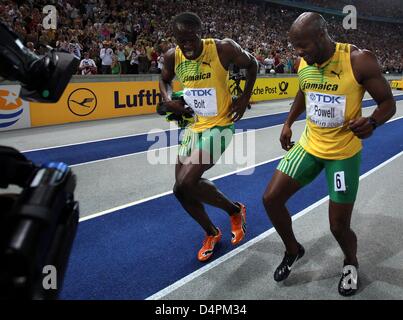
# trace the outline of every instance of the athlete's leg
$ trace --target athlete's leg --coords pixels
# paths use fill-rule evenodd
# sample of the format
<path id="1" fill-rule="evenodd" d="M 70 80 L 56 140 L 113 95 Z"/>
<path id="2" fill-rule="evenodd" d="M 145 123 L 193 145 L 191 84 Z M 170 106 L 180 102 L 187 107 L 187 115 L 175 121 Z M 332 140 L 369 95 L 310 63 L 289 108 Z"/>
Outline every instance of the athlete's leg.
<path id="1" fill-rule="evenodd" d="M 222 128 L 214 128 L 211 130 L 207 130 L 200 134 L 193 132 L 189 129 L 185 132 L 179 151 L 179 155 L 176 167 L 174 193 L 185 209 L 203 228 L 209 236 L 216 234 L 217 229 L 212 223 L 204 209 L 203 202 L 222 209 L 232 216 L 236 223 L 240 218 L 237 214 L 240 210 L 239 206 L 230 200 L 209 180 L 202 178 L 203 173 L 212 167 L 227 147 L 232 138 L 233 132 L 233 126 Z M 237 236 L 233 239 L 235 244 L 243 238 L 242 232 L 236 232 Z M 245 210 L 243 206 L 243 215 L 245 215 Z"/>
<path id="2" fill-rule="evenodd" d="M 289 176 L 278 170 L 276 170 L 263 196 L 263 203 L 267 213 L 273 225 L 280 236 L 286 248 L 287 253 L 294 255 L 298 253 L 298 243 L 293 232 L 291 218 L 288 210 L 286 207 L 286 201 L 301 188 L 300 184 Z"/>
<path id="3" fill-rule="evenodd" d="M 197 197 L 203 202 L 208 204 L 219 208 L 225 211 L 230 215 L 236 214 L 239 210 L 239 206 L 235 203 L 229 199 L 217 188 L 213 182 L 205 178 L 201 178 L 198 183 L 196 188 L 198 195 Z"/>
<path id="4" fill-rule="evenodd" d="M 294 235 L 292 228 L 292 221 L 289 212 L 286 207 L 286 203 L 290 197 L 296 193 L 301 187 L 311 182 L 322 170 L 323 166 L 316 158 L 306 152 L 298 142 L 293 148 L 289 150 L 279 164 L 263 196 L 263 201 L 266 211 L 276 230 L 282 239 L 286 248 L 287 253 L 293 255 L 297 254 L 299 249 L 298 243 Z"/>
<path id="5" fill-rule="evenodd" d="M 303 257 L 305 251 L 302 245 L 297 242 L 292 227 L 292 221 L 289 213 L 286 207 L 286 203 L 290 197 L 296 193 L 299 189 L 309 183 L 320 173 L 323 168 L 323 163 L 317 158 L 306 152 L 298 142 L 285 156 L 280 162 L 269 185 L 263 197 L 263 201 L 268 215 L 276 230 L 279 234 L 286 248 L 283 260 L 275 270 L 274 275 L 274 280 L 278 282 L 284 280 L 289 276 L 292 267 L 296 261 Z"/>
<path id="6" fill-rule="evenodd" d="M 325 166 L 330 198 L 329 209 L 329 217 L 330 229 L 340 246 L 345 256 L 345 264 L 358 266 L 357 256 L 357 238 L 354 232 L 350 227 L 351 217 L 358 189 L 359 179 L 359 171 L 361 160 L 361 152 L 350 158 L 342 160 L 326 161 Z"/>
<path id="7" fill-rule="evenodd" d="M 212 181 L 202 178 L 203 173 L 212 167 L 218 160 L 229 144 L 232 139 L 233 133 L 233 129 L 231 125 L 230 127 L 217 127 L 204 131 L 199 138 L 199 140 L 188 158 L 183 161 L 180 173 L 177 178 L 178 186 L 189 192 L 193 198 L 207 204 L 220 208 L 225 211 L 230 215 L 239 212 L 240 207 L 231 201 L 220 191 L 216 187 Z"/>
<path id="8" fill-rule="evenodd" d="M 182 185 L 178 182 L 178 177 L 183 177 L 182 170 L 183 166 L 178 156 L 178 160 L 175 169 L 175 184 L 173 190 L 174 194 L 183 207 L 190 215 L 205 231 L 209 235 L 213 235 L 217 234 L 217 229 L 211 221 L 205 210 L 205 209 L 201 201 L 197 200 L 188 192 L 184 189 Z"/>
<path id="9" fill-rule="evenodd" d="M 351 216 L 352 214 L 354 203 L 349 204 L 337 203 L 331 200 L 330 199 L 329 208 L 329 215 L 330 229 L 333 235 L 339 244 L 345 256 L 344 265 L 353 265 L 358 267 L 357 252 L 357 238 L 355 233 L 350 227 Z"/>
<path id="10" fill-rule="evenodd" d="M 286 248 L 286 251 L 282 260 L 275 270 L 273 276 L 275 281 L 279 282 L 284 280 L 290 275 L 292 265 L 304 255 L 305 251 L 302 245 L 297 242 L 292 227 L 292 221 L 289 213 L 285 205 L 287 201 L 295 192 L 301 188 L 300 183 L 284 173 L 278 170 L 276 170 L 272 179 L 268 186 L 263 198 L 264 205 L 268 215 L 273 225 L 280 236 Z"/>
<path id="11" fill-rule="evenodd" d="M 198 161 L 202 155 L 203 151 L 199 149 L 194 152 L 186 163 L 177 164 L 178 171 L 175 184 L 174 191 L 176 195 L 187 212 L 206 230 L 207 234 L 215 234 L 211 232 L 215 229 L 204 210 L 202 203 L 206 203 L 213 206 L 220 208 L 231 215 L 238 212 L 241 209 L 235 203 L 230 200 L 210 181 L 201 177 L 205 171 L 212 167 L 214 164 L 204 164 Z"/>

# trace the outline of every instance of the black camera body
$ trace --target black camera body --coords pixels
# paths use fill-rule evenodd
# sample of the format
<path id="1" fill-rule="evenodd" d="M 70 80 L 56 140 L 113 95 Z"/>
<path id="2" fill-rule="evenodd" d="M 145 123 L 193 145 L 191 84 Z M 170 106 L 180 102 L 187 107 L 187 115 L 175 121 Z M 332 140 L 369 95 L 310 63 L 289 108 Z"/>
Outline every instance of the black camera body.
<path id="1" fill-rule="evenodd" d="M 57 102 L 63 93 L 73 73 L 75 73 L 79 64 L 79 59 L 70 53 L 60 52 L 56 52 L 52 47 L 46 47 L 50 50 L 44 55 L 40 57 L 26 48 L 16 34 L 12 31 L 4 24 L 0 22 L 0 75 L 6 79 L 20 81 L 22 87 L 20 96 L 26 100 L 38 102 L 46 102 L 50 103 Z"/>
<path id="2" fill-rule="evenodd" d="M 62 286 L 65 270 L 73 241 L 75 236 L 79 218 L 78 202 L 74 198 L 74 192 L 76 185 L 76 177 L 66 164 L 58 162 L 50 162 L 39 167 L 34 165 L 15 149 L 7 147 L 0 147 L 0 165 L 11 172 L 16 171 L 25 172 L 24 176 L 20 176 L 18 181 L 12 181 L 12 184 L 18 183 L 23 189 L 20 194 L 0 195 L 0 202 L 1 206 L 0 219 L 0 299 L 56 299 Z M 0 183 L 3 187 L 9 183 L 3 176 Z"/>
<path id="3" fill-rule="evenodd" d="M 0 188 L 6 188 L 10 185 L 16 185 L 22 188 L 22 192 L 18 194 L 0 194 L 0 299 L 56 299 L 62 286 L 65 271 L 79 220 L 78 202 L 73 198 L 76 185 L 76 177 L 66 163 L 52 162 L 39 166 L 34 164 L 16 149 L 10 147 L 0 146 Z M 15 33 L 0 21 L 0 76 L 6 79 L 20 81 L 21 87 L 20 97 L 26 100 L 51 103 L 59 100 L 79 63 L 78 59 L 69 53 L 57 52 L 51 48 L 45 55 L 39 56 L 28 50 Z"/>
<path id="4" fill-rule="evenodd" d="M 230 92 L 232 96 L 232 100 L 234 101 L 236 100 L 242 95 L 243 91 L 241 87 L 241 82 L 242 80 L 246 80 L 246 76 L 244 75 L 239 71 L 240 72 L 232 72 L 230 75 L 229 79 L 234 81 L 230 86 Z M 250 102 L 247 106 L 248 109 L 252 109 L 251 108 Z"/>
<path id="5" fill-rule="evenodd" d="M 230 80 L 234 80 L 236 82 L 240 82 L 242 80 L 246 80 L 246 76 L 245 76 L 240 73 L 232 73 L 229 78 Z"/>

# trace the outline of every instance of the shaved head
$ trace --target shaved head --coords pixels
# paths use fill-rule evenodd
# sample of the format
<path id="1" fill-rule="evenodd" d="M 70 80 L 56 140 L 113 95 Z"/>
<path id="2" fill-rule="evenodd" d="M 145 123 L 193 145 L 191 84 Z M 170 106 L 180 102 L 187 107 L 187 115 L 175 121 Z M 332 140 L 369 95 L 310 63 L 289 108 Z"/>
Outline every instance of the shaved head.
<path id="1" fill-rule="evenodd" d="M 304 12 L 294 21 L 290 29 L 290 35 L 301 36 L 316 36 L 320 34 L 327 34 L 327 25 L 326 21 L 323 16 L 317 13 L 313 12 Z"/>
<path id="2" fill-rule="evenodd" d="M 334 52 L 335 44 L 330 37 L 328 33 L 326 20 L 320 14 L 313 12 L 303 12 L 293 23 L 289 32 L 289 39 L 294 48 L 299 56 L 303 58 L 310 65 L 316 63 L 320 64 L 331 56 Z"/>

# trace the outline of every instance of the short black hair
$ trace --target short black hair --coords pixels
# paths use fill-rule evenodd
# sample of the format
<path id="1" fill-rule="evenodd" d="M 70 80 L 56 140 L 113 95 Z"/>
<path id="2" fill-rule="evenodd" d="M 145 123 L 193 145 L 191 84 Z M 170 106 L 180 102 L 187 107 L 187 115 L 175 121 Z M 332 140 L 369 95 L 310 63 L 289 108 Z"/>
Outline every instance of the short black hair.
<path id="1" fill-rule="evenodd" d="M 192 12 L 183 12 L 176 15 L 173 19 L 173 26 L 175 27 L 179 23 L 196 28 L 201 29 L 202 25 L 202 23 L 200 17 L 196 14 Z"/>

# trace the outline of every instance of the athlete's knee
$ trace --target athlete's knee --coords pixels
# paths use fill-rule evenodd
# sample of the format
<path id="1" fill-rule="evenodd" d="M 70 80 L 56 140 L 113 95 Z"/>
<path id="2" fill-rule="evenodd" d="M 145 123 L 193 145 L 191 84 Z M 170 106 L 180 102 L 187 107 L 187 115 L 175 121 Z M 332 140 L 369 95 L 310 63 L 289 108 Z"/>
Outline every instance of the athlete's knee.
<path id="1" fill-rule="evenodd" d="M 174 192 L 181 194 L 185 193 L 190 193 L 193 191 L 197 184 L 198 180 L 192 179 L 192 178 L 188 176 L 185 176 L 177 180 L 174 186 Z"/>
<path id="2" fill-rule="evenodd" d="M 262 200 L 264 205 L 266 209 L 271 210 L 275 209 L 280 206 L 282 206 L 286 203 L 280 199 L 282 199 L 283 198 L 279 196 L 279 194 L 271 189 L 264 193 Z"/>
<path id="3" fill-rule="evenodd" d="M 174 195 L 178 198 L 181 198 L 183 196 L 182 189 L 181 189 L 179 184 L 176 181 L 173 187 L 173 191 Z"/>
<path id="4" fill-rule="evenodd" d="M 267 192 L 266 191 L 263 195 L 262 200 L 264 206 L 267 207 L 268 207 L 271 201 L 271 198 L 269 193 Z"/>

